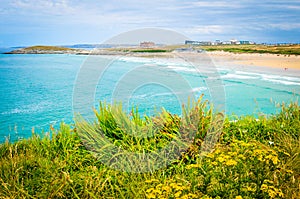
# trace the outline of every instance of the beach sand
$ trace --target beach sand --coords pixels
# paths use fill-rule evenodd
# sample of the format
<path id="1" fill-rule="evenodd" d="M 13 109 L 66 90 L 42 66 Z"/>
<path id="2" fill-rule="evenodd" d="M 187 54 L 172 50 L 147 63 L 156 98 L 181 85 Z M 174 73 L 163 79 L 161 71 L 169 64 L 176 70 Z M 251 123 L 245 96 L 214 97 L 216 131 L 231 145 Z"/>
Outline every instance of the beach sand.
<path id="1" fill-rule="evenodd" d="M 215 51 L 211 52 L 206 52 L 206 54 L 184 53 L 180 53 L 176 55 L 183 55 L 192 57 L 196 55 L 196 56 L 205 57 L 207 54 L 217 66 L 222 66 L 226 65 L 231 66 L 248 67 L 246 68 L 256 67 L 260 67 L 265 68 L 270 67 L 277 70 L 281 69 L 287 71 L 287 70 L 300 71 L 300 56 L 292 55 L 280 55 L 272 54 L 242 53 L 240 54 L 221 51 Z M 172 53 L 135 53 L 129 56 L 137 57 L 152 58 L 168 58 L 177 57 Z"/>
<path id="2" fill-rule="evenodd" d="M 233 64 L 238 66 L 242 66 L 242 65 L 246 66 L 261 67 L 270 67 L 284 70 L 295 69 L 300 70 L 300 56 L 290 55 L 291 56 L 286 55 L 264 54 L 253 54 L 245 53 L 239 54 L 231 53 L 220 51 L 217 51 L 213 52 L 207 52 L 216 65 L 229 64 Z"/>

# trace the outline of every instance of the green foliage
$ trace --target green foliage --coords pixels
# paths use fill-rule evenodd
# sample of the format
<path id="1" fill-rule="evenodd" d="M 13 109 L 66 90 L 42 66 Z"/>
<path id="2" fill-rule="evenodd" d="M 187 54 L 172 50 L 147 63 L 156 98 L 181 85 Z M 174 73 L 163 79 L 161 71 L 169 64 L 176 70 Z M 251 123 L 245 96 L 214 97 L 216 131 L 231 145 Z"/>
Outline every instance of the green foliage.
<path id="1" fill-rule="evenodd" d="M 58 46 L 32 46 L 24 48 L 24 50 L 32 50 L 47 51 L 62 51 L 75 50 L 71 48 L 62 47 Z"/>
<path id="2" fill-rule="evenodd" d="M 293 55 L 300 55 L 300 45 L 284 45 L 276 46 L 258 45 L 220 45 L 216 46 L 202 46 L 198 48 L 201 48 L 208 51 L 219 51 L 221 50 L 226 52 L 239 53 L 267 53 L 274 54 Z"/>
<path id="3" fill-rule="evenodd" d="M 163 109 L 161 113 L 154 117 L 140 116 L 137 109 L 132 109 L 130 115 L 124 112 L 121 103 L 113 106 L 101 103 L 99 111 L 95 111 L 97 121 L 93 123 L 89 123 L 79 118 L 76 123 L 78 133 L 86 147 L 97 157 L 103 162 L 109 165 L 113 164 L 118 165 L 117 169 L 139 171 L 143 170 L 152 171 L 159 167 L 156 163 L 164 164 L 177 159 L 187 150 L 190 154 L 188 156 L 184 155 L 189 161 L 194 158 L 193 154 L 197 154 L 200 149 L 201 143 L 206 135 L 211 121 L 212 113 L 211 109 L 206 108 L 206 103 L 201 103 L 201 98 L 199 101 L 188 105 L 187 107 L 183 107 L 183 117 L 171 114 Z M 123 162 L 125 166 L 120 169 L 120 162 Z"/>
<path id="4" fill-rule="evenodd" d="M 135 108 L 129 116 L 124 112 L 121 105 L 113 105 L 101 104 L 100 109 L 95 111 L 96 121 L 92 124 L 80 119 L 73 130 L 69 125 L 62 124 L 59 130 L 52 129 L 49 133 L 39 136 L 34 133 L 30 139 L 11 143 L 7 142 L 0 145 L 0 198 L 237 198 L 300 198 L 300 140 L 299 136 L 300 122 L 300 110 L 298 104 L 282 105 L 282 112 L 268 118 L 262 117 L 257 120 L 252 117 L 240 117 L 235 122 L 225 119 L 220 139 L 212 152 L 200 155 L 201 145 L 217 123 L 218 114 L 213 114 L 212 110 L 206 107 L 206 103 L 200 101 L 184 108 L 184 113 L 182 117 L 171 114 L 164 110 L 157 117 L 141 117 Z M 125 149 L 132 152 L 148 153 L 162 148 L 177 139 L 186 141 L 190 144 L 187 149 L 181 152 L 181 156 L 164 168 L 144 173 L 136 173 L 124 172 L 110 168 L 100 160 L 98 144 L 110 142 L 119 149 Z M 196 130 L 195 138 L 190 141 L 190 129 Z M 107 140 L 100 138 L 99 134 L 104 134 Z"/>
<path id="5" fill-rule="evenodd" d="M 169 52 L 169 50 L 161 49 L 135 49 L 137 50 L 132 50 L 131 52 L 146 53 L 160 53 Z"/>

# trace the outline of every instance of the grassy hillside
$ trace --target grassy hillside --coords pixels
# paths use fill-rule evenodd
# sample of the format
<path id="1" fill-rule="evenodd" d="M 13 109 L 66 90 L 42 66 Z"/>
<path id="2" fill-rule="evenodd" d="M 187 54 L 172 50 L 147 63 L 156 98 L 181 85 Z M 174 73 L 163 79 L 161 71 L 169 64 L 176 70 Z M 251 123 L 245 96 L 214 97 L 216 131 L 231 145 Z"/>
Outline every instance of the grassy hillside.
<path id="1" fill-rule="evenodd" d="M 56 46 L 30 46 L 32 47 L 28 47 L 14 50 L 10 52 L 6 52 L 5 54 L 54 54 L 71 53 L 76 53 L 80 51 L 77 49 L 68 48 L 64 47 Z"/>
<path id="2" fill-rule="evenodd" d="M 132 49 L 132 48 L 117 48 L 107 49 L 110 51 L 133 52 L 158 53 L 171 52 L 179 48 L 187 48 L 191 47 L 196 50 L 217 51 L 222 51 L 236 53 L 268 53 L 272 54 L 293 55 L 300 55 L 300 45 L 279 45 L 278 46 L 274 45 L 228 45 L 206 46 L 195 46 L 183 45 L 163 46 L 163 47 L 146 49 L 136 48 Z"/>
<path id="3" fill-rule="evenodd" d="M 58 46 L 29 46 L 31 47 L 27 47 L 23 49 L 28 51 L 31 50 L 47 51 L 64 51 L 75 50 L 71 48 L 62 47 Z"/>
<path id="4" fill-rule="evenodd" d="M 205 46 L 197 47 L 195 48 L 200 48 L 205 50 L 208 51 L 219 51 L 221 50 L 226 52 L 241 53 L 267 53 L 274 54 L 293 55 L 300 55 L 300 45 L 283 45 L 277 46 L 257 45 L 219 45 L 217 46 Z"/>
<path id="5" fill-rule="evenodd" d="M 53 129 L 41 137 L 34 133 L 30 139 L 0 145 L 0 198 L 231 198 L 300 198 L 300 140 L 299 136 L 300 122 L 300 107 L 296 104 L 282 105 L 282 112 L 269 118 L 261 117 L 259 121 L 250 116 L 239 118 L 235 123 L 225 119 L 221 135 L 214 150 L 203 156 L 198 155 L 211 123 L 218 116 L 206 107 L 206 102 L 198 102 L 185 111 L 184 118 L 164 112 L 154 118 L 142 117 L 134 110 L 130 116 L 122 112 L 120 106 L 109 106 L 101 103 L 100 110 L 95 112 L 97 120 L 91 124 L 79 118 L 75 129 L 63 123 L 58 131 Z M 138 152 L 144 155 L 163 148 L 172 141 L 189 139 L 189 129 L 194 129 L 196 133 L 194 138 L 186 150 L 182 151 L 180 157 L 172 161 L 167 167 L 143 173 L 134 173 L 115 170 L 103 163 L 104 159 L 113 165 L 119 162 L 112 162 L 122 155 L 118 150 L 114 152 L 114 157 L 106 159 L 105 147 L 99 147 L 109 141 L 121 151 Z M 150 137 L 143 137 L 133 136 L 135 132 L 156 132 Z M 118 125 L 121 120 L 127 128 Z M 99 131 L 103 133 L 107 140 L 99 135 Z M 140 164 L 128 165 L 139 167 Z M 153 126 L 160 126 L 159 130 Z"/>

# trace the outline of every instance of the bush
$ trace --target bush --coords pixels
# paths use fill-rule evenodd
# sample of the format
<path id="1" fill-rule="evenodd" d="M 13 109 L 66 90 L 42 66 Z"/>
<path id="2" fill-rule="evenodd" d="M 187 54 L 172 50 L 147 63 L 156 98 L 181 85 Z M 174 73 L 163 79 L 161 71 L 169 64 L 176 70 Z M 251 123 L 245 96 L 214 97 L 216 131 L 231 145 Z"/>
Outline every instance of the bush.
<path id="1" fill-rule="evenodd" d="M 205 137 L 209 135 L 212 128 L 211 123 L 217 120 L 219 114 L 214 114 L 212 110 L 206 107 L 206 103 L 200 101 L 190 106 L 185 107 L 183 117 L 176 116 L 164 111 L 156 117 L 140 117 L 137 110 L 133 110 L 131 116 L 123 112 L 121 106 L 110 106 L 102 104 L 96 114 L 97 121 L 89 123 L 83 120 L 78 121 L 76 128 L 72 129 L 69 125 L 62 124 L 59 130 L 52 129 L 49 133 L 39 136 L 34 133 L 30 139 L 11 143 L 7 142 L 0 145 L 0 198 L 149 198 L 300 198 L 300 142 L 299 135 L 300 123 L 299 118 L 300 114 L 299 107 L 296 103 L 282 106 L 281 113 L 269 118 L 261 118 L 257 120 L 251 117 L 238 118 L 236 122 L 225 120 L 221 136 L 213 152 L 199 153 Z M 164 167 L 144 173 L 131 173 L 113 169 L 103 162 L 99 153 L 104 148 L 98 148 L 97 142 L 104 140 L 99 138 L 100 130 L 117 148 L 124 149 L 134 152 L 142 152 L 146 154 L 154 150 L 160 149 L 175 140 L 183 140 L 190 144 L 184 150 L 180 150 L 180 142 L 175 142 L 173 150 L 179 150 L 181 155 Z M 149 137 L 138 137 L 131 133 L 141 131 L 153 134 Z M 120 126 L 121 119 L 126 124 L 127 128 Z M 188 135 L 195 130 L 196 134 L 192 138 Z M 157 124 L 161 128 L 155 129 L 153 124 Z M 129 134 L 126 129 L 132 130 Z"/>

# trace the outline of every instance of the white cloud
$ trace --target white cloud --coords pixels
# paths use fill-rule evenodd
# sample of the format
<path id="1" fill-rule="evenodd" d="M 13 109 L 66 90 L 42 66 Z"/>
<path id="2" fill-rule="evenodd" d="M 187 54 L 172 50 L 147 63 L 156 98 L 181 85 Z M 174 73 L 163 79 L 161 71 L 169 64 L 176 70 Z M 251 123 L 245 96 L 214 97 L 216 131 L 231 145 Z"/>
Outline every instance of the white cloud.
<path id="1" fill-rule="evenodd" d="M 275 23 L 277 24 L 273 23 L 275 24 L 270 24 L 269 27 L 273 28 L 287 31 L 292 30 L 300 29 L 300 23 Z"/>
<path id="2" fill-rule="evenodd" d="M 272 31 L 276 31 L 275 38 L 280 30 L 298 32 L 300 28 L 298 21 L 300 17 L 300 4 L 299 0 L 242 0 L 238 1 L 222 0 L 154 0 L 150 1 L 132 0 L 103 0 L 99 1 L 91 0 L 1 0 L 0 13 L 1 17 L 0 26 L 3 35 L 5 34 L 24 31 L 28 33 L 41 31 L 48 32 L 54 30 L 58 30 L 62 32 L 71 32 L 85 39 L 90 32 L 99 34 L 99 37 L 108 37 L 111 33 L 116 34 L 121 31 L 126 31 L 138 28 L 152 27 L 171 28 L 177 30 L 193 37 L 210 38 L 223 38 L 227 39 L 231 37 L 237 38 L 242 34 L 247 40 L 247 37 L 264 36 L 268 39 Z"/>
<path id="3" fill-rule="evenodd" d="M 192 28 L 186 29 L 188 30 L 184 31 L 190 34 L 207 34 L 205 35 L 214 34 L 220 34 L 228 31 L 229 27 L 228 26 L 216 25 L 204 25 L 202 26 L 196 26 Z"/>
<path id="4" fill-rule="evenodd" d="M 289 5 L 291 6 L 287 6 L 284 8 L 295 10 L 300 10 L 300 5 Z"/>
<path id="5" fill-rule="evenodd" d="M 71 7 L 68 0 L 15 0 L 11 1 L 11 6 L 16 9 L 19 14 L 21 12 L 20 11 L 25 13 L 38 14 L 42 15 L 43 14 L 67 14 L 74 13 L 75 9 Z"/>
<path id="6" fill-rule="evenodd" d="M 199 1 L 197 2 L 193 2 L 191 5 L 193 6 L 207 8 L 241 8 L 242 6 L 242 4 L 238 3 L 235 1 L 229 1 L 231 2 L 225 1 Z"/>

